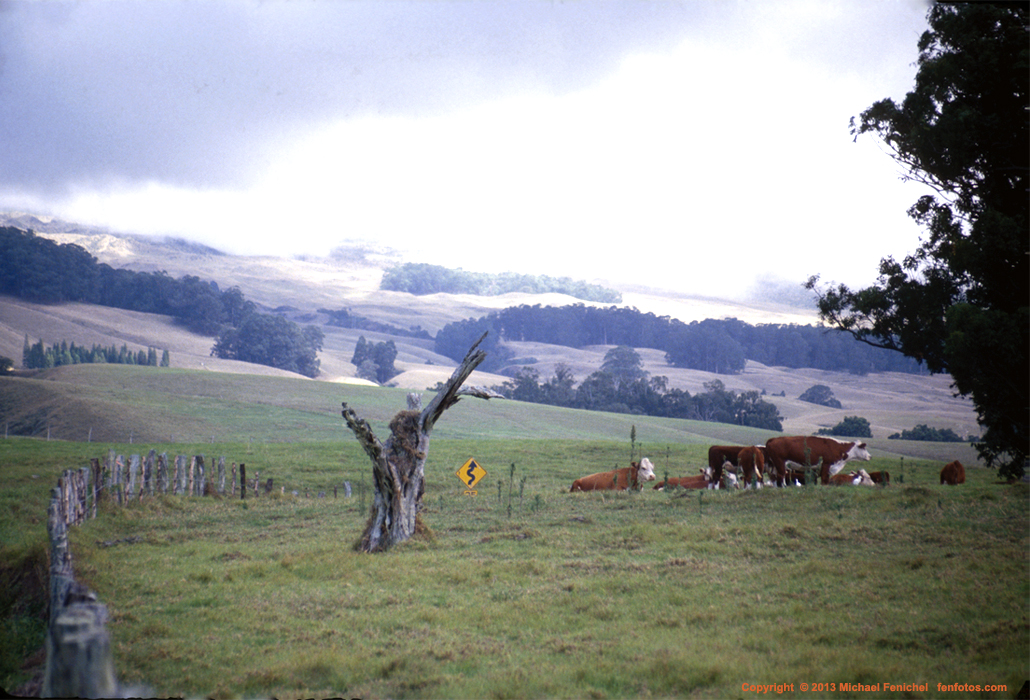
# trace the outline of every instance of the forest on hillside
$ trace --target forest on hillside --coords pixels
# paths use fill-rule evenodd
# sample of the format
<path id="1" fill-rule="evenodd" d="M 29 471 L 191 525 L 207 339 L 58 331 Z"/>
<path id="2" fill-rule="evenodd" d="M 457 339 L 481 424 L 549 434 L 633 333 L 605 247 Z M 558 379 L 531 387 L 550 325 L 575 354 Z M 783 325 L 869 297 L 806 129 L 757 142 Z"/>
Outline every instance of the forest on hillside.
<path id="1" fill-rule="evenodd" d="M 804 367 L 861 374 L 887 371 L 922 372 L 918 363 L 897 353 L 863 344 L 844 333 L 815 326 L 767 324 L 751 325 L 735 319 L 686 322 L 625 307 L 599 307 L 578 304 L 561 307 L 523 305 L 496 311 L 483 317 L 450 323 L 435 335 L 435 350 L 457 362 L 484 331 L 491 331 L 483 347 L 490 352 L 483 369 L 498 372 L 511 362 L 511 353 L 503 341 L 531 341 L 573 347 L 601 345 L 664 350 L 669 365 L 730 375 L 742 371 L 747 359 L 773 366 Z M 216 337 L 212 355 L 271 366 L 317 377 L 323 333 L 318 326 L 301 327 L 279 314 L 260 313 L 236 286 L 222 291 L 216 283 L 188 275 L 175 280 L 164 272 L 148 273 L 114 268 L 99 262 L 83 248 L 73 244 L 61 245 L 31 232 L 9 227 L 0 228 L 0 293 L 42 303 L 73 301 L 166 315 L 193 332 Z M 430 334 L 417 328 L 402 332 L 340 310 L 320 310 L 330 315 L 330 324 L 424 337 Z"/>
<path id="2" fill-rule="evenodd" d="M 898 353 L 864 344 L 843 332 L 812 325 L 782 324 L 750 324 L 734 319 L 694 321 L 688 324 L 672 318 L 625 307 L 595 307 L 578 304 L 561 307 L 523 305 L 493 312 L 483 317 L 450 323 L 438 332 L 435 341 L 435 351 L 458 361 L 473 341 L 488 330 L 489 355 L 485 369 L 496 371 L 510 363 L 512 353 L 503 345 L 504 341 L 530 341 L 578 348 L 597 345 L 615 345 L 663 350 L 670 366 L 726 374 L 736 374 L 743 371 L 747 359 L 774 367 L 807 368 L 863 374 L 888 371 L 922 373 L 919 363 Z"/>
<path id="3" fill-rule="evenodd" d="M 531 275 L 512 273 L 491 274 L 454 269 L 425 263 L 406 263 L 386 270 L 380 284 L 381 290 L 405 292 L 417 295 L 425 295 L 439 293 L 493 296 L 509 293 L 524 293 L 533 294 L 558 293 L 586 301 L 605 303 L 621 303 L 622 295 L 618 291 L 598 285 L 572 279 L 568 277 L 555 278 L 544 275 Z"/>
<path id="4" fill-rule="evenodd" d="M 77 302 L 169 316 L 188 330 L 203 335 L 218 336 L 211 355 L 276 367 L 314 378 L 319 372 L 317 353 L 322 348 L 323 331 L 315 326 L 299 327 L 284 317 L 259 312 L 254 304 L 246 299 L 237 286 L 222 292 L 217 283 L 187 275 L 175 280 L 164 272 L 150 273 L 119 269 L 100 263 L 82 247 L 72 244 L 58 244 L 51 240 L 13 227 L 1 227 L 0 233 L 0 293 L 39 303 Z"/>

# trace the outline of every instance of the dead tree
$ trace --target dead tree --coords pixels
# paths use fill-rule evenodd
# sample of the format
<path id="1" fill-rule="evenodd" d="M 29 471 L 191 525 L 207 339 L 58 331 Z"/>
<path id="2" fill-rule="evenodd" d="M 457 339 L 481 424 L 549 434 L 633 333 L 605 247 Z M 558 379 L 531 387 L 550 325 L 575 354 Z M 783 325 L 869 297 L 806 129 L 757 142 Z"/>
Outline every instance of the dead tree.
<path id="1" fill-rule="evenodd" d="M 431 430 L 444 411 L 458 402 L 461 396 L 484 398 L 501 398 L 500 394 L 486 388 L 474 386 L 462 387 L 465 380 L 486 357 L 486 351 L 476 349 L 486 336 L 486 332 L 471 347 L 462 362 L 429 405 L 423 409 L 421 405 L 421 395 L 413 393 L 407 396 L 407 409 L 397 413 L 389 424 L 391 434 L 383 444 L 377 439 L 368 423 L 362 419 L 344 401 L 342 416 L 372 461 L 374 494 L 370 516 L 361 539 L 354 548 L 369 553 L 385 551 L 395 544 L 411 539 L 420 525 L 419 512 L 424 491 L 424 470 Z"/>

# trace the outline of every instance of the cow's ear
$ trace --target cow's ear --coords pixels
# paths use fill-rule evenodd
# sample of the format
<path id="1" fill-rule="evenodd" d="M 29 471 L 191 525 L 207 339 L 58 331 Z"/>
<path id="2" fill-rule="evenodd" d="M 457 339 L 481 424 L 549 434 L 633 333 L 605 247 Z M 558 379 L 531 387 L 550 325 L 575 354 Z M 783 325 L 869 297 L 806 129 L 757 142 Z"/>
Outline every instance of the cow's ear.
<path id="1" fill-rule="evenodd" d="M 864 449 L 867 447 L 866 443 L 863 442 L 858 444 L 859 448 Z"/>

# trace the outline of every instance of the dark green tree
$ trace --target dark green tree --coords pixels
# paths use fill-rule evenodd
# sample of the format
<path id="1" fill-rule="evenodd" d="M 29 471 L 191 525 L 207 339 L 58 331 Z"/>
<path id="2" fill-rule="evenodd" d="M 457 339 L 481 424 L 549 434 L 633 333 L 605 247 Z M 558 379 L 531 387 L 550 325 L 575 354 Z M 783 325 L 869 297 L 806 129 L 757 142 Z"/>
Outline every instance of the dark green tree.
<path id="1" fill-rule="evenodd" d="M 890 257 L 881 260 L 877 284 L 855 291 L 843 285 L 818 288 L 818 277 L 811 278 L 806 286 L 817 291 L 820 315 L 825 321 L 869 344 L 897 350 L 921 362 L 933 373 L 949 372 L 958 393 L 971 398 L 985 432 L 975 446 L 987 466 L 997 466 L 1002 476 L 1021 476 L 1030 447 L 1030 242 L 1028 231 L 1030 153 L 1028 5 L 1024 3 L 934 4 L 927 13 L 929 28 L 920 38 L 916 84 L 900 105 L 887 98 L 867 108 L 851 126 L 853 137 L 871 133 L 879 138 L 910 179 L 927 185 L 934 193 L 921 196 L 907 212 L 926 232 L 917 250 L 899 263 Z"/>
<path id="2" fill-rule="evenodd" d="M 871 427 L 868 420 L 862 417 L 856 416 L 846 416 L 843 420 L 831 428 L 824 428 L 819 430 L 817 434 L 847 437 L 872 438 Z"/>
<path id="3" fill-rule="evenodd" d="M 808 389 L 799 396 L 799 400 L 806 402 L 838 409 L 842 408 L 841 403 L 834 396 L 831 388 L 825 385 L 817 384 Z"/>
<path id="4" fill-rule="evenodd" d="M 254 313 L 244 319 L 239 328 L 228 328 L 221 333 L 211 351 L 213 356 L 265 365 L 299 373 L 312 378 L 318 376 L 320 363 L 316 354 L 322 347 L 323 336 L 320 329 L 309 327 L 302 329 L 289 320 L 277 315 Z"/>
<path id="5" fill-rule="evenodd" d="M 645 379 L 648 373 L 644 370 L 641 357 L 633 348 L 625 346 L 618 346 L 607 351 L 601 365 L 601 371 L 608 373 L 613 377 L 617 388 L 628 385 L 640 379 Z"/>

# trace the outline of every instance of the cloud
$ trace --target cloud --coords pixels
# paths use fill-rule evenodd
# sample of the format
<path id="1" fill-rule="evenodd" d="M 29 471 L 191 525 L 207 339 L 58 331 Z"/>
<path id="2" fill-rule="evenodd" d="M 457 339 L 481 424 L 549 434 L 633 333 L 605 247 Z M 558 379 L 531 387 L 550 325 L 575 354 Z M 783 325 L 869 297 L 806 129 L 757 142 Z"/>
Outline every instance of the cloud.
<path id="1" fill-rule="evenodd" d="M 883 96 L 901 97 L 912 84 L 916 42 L 926 9 L 918 3 L 746 2 L 413 2 L 157 2 L 10 3 L 0 15 L 0 204 L 30 206 L 121 230 L 184 235 L 233 252 L 288 254 L 324 253 L 346 238 L 376 239 L 440 264 L 617 279 L 710 292 L 741 291 L 762 275 L 798 280 L 815 273 L 851 284 L 870 280 L 879 258 L 916 241 L 904 211 L 917 194 L 899 185 L 891 161 L 870 142 L 851 143 L 847 120 Z"/>

